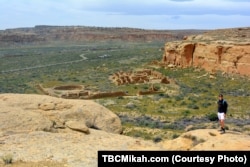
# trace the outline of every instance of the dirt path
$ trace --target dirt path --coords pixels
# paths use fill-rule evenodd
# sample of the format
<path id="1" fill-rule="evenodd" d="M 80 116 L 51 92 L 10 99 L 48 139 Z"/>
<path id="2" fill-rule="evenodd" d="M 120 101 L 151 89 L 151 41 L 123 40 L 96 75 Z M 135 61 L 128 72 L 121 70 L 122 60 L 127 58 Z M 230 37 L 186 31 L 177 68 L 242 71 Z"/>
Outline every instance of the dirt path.
<path id="1" fill-rule="evenodd" d="M 40 68 L 44 68 L 53 66 L 62 65 L 68 64 L 79 63 L 79 62 L 87 60 L 88 58 L 84 56 L 86 54 L 82 54 L 78 56 L 82 57 L 80 58 L 82 59 L 72 61 L 68 61 L 64 62 L 51 64 L 45 65 L 41 65 L 30 67 L 22 68 L 18 69 L 14 69 L 10 70 L 0 71 L 3 73 L 7 73 L 21 71 L 30 70 Z"/>

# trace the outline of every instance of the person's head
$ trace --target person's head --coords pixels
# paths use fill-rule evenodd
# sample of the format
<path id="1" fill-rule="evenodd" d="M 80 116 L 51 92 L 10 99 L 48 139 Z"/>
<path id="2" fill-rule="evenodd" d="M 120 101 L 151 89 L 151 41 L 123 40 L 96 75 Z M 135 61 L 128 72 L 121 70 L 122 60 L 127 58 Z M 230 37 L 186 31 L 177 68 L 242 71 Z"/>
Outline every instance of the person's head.
<path id="1" fill-rule="evenodd" d="M 223 94 L 219 94 L 219 99 L 223 99 Z"/>

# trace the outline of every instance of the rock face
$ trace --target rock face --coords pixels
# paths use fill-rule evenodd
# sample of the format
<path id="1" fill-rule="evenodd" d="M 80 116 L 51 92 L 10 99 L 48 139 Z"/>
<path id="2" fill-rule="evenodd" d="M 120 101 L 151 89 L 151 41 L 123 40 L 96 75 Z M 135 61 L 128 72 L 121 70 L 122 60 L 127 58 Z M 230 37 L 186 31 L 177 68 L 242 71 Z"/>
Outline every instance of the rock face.
<path id="1" fill-rule="evenodd" d="M 13 166 L 18 166 L 19 161 L 28 164 L 24 166 L 50 166 L 41 164 L 41 162 L 60 162 L 60 166 L 75 167 L 90 167 L 97 166 L 97 154 L 99 150 L 168 150 L 250 150 L 250 136 L 245 134 L 228 130 L 225 134 L 221 135 L 216 129 L 200 129 L 186 132 L 176 139 L 163 141 L 158 143 L 130 137 L 119 134 L 121 131 L 120 121 L 115 114 L 103 107 L 90 100 L 76 100 L 62 99 L 49 96 L 41 95 L 4 94 L 0 94 L 0 104 L 1 108 L 0 113 L 0 157 L 4 157 L 10 154 L 13 159 Z M 6 166 L 3 161 L 0 161 L 0 166 Z M 28 165 L 30 162 L 37 163 L 34 165 Z"/>
<path id="2" fill-rule="evenodd" d="M 151 141 L 145 141 L 121 135 L 122 129 L 120 119 L 113 113 L 104 107 L 90 100 L 74 100 L 64 99 L 43 95 L 2 94 L 0 94 L 0 104 L 1 108 L 0 113 L 0 166 L 5 166 L 2 157 L 11 155 L 14 164 L 18 164 L 18 161 L 27 162 L 37 162 L 41 167 L 40 162 L 49 161 L 62 163 L 61 166 L 74 167 L 80 167 L 84 166 L 89 167 L 97 166 L 97 154 L 98 150 L 131 150 L 135 147 L 140 147 L 141 149 L 154 150 L 161 149 Z"/>
<path id="3" fill-rule="evenodd" d="M 249 135 L 242 135 L 241 133 L 232 131 L 228 131 L 224 134 L 222 136 L 218 130 L 212 129 L 198 129 L 196 130 L 195 130 L 184 133 L 179 137 L 175 139 L 171 140 L 167 140 L 162 142 L 163 147 L 168 149 L 169 150 L 208 150 L 206 151 L 213 150 L 250 150 L 250 141 L 247 141 L 250 137 Z M 229 139 L 230 137 L 230 140 L 226 140 Z"/>
<path id="4" fill-rule="evenodd" d="M 21 45 L 30 44 L 44 44 L 57 41 L 62 42 L 80 42 L 85 41 L 89 42 L 98 41 L 135 41 L 140 42 L 163 41 L 161 42 L 167 41 L 171 41 L 181 39 L 186 35 L 191 34 L 196 34 L 204 31 L 200 30 L 194 30 L 196 31 L 190 30 L 177 31 L 171 30 L 149 30 L 130 28 L 112 28 L 98 27 L 76 26 L 45 26 L 37 26 L 29 28 L 23 28 L 9 29 L 0 31 L 0 45 L 3 46 Z"/>
<path id="5" fill-rule="evenodd" d="M 89 133 L 88 128 L 93 128 L 113 133 L 121 133 L 122 131 L 121 121 L 120 121 L 119 117 L 104 107 L 92 101 L 76 100 L 66 100 L 48 96 L 36 95 L 5 94 L 0 94 L 0 100 L 1 112 L 0 119 L 1 123 L 0 128 L 2 130 L 15 132 L 16 131 L 49 131 L 56 132 L 67 128 L 87 133 Z M 5 119 L 10 117 L 11 121 Z"/>
<path id="6" fill-rule="evenodd" d="M 165 49 L 162 61 L 164 64 L 177 66 L 184 67 L 190 67 L 190 66 L 203 68 L 211 72 L 219 70 L 224 72 L 231 73 L 236 73 L 242 75 L 250 76 L 250 28 L 239 28 L 237 29 L 228 29 L 216 30 L 208 32 L 202 35 L 190 36 L 181 41 L 170 42 L 165 44 Z"/>

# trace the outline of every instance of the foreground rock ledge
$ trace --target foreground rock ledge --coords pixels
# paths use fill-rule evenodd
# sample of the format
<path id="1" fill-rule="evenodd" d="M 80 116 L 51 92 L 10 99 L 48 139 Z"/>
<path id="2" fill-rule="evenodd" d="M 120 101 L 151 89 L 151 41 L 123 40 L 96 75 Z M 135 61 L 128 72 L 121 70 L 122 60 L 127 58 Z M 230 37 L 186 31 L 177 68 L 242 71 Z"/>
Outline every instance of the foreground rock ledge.
<path id="1" fill-rule="evenodd" d="M 84 132 L 88 133 L 88 128 L 93 128 L 113 133 L 121 133 L 122 129 L 121 122 L 118 116 L 106 108 L 90 100 L 68 100 L 42 95 L 35 95 L 31 94 L 27 95 L 17 94 L 0 94 L 0 103 L 1 109 L 0 114 L 0 123 L 1 121 L 0 129 L 7 131 L 35 131 L 33 130 L 51 131 L 55 132 L 62 129 L 70 128 L 70 129 Z M 74 129 L 68 124 L 74 125 Z"/>
<path id="2" fill-rule="evenodd" d="M 8 155 L 12 155 L 14 165 L 17 161 L 32 162 L 43 162 L 45 161 L 60 162 L 64 164 L 68 167 L 90 167 L 97 166 L 97 154 L 98 150 L 250 150 L 250 136 L 238 132 L 230 131 L 222 135 L 215 129 L 202 129 L 186 132 L 176 139 L 163 141 L 159 143 L 155 143 L 136 138 L 120 135 L 120 122 L 113 118 L 117 118 L 112 112 L 101 106 L 92 101 L 60 99 L 48 96 L 40 95 L 3 94 L 2 94 L 0 94 L 0 104 L 1 108 L 0 113 L 0 157 Z M 99 113 L 98 109 L 102 110 L 101 114 L 105 124 L 105 118 L 112 128 L 95 124 L 87 119 L 84 126 L 77 121 L 75 116 L 68 113 L 80 113 L 83 111 L 94 111 L 93 116 L 97 117 L 95 113 Z M 111 112 L 111 117 L 114 124 L 102 114 Z M 96 130 L 95 126 L 102 127 L 107 127 L 103 130 Z M 88 133 L 82 131 L 88 127 Z M 56 119 L 60 119 L 61 124 L 57 123 Z M 0 167 L 5 165 L 0 160 Z M 52 118 L 56 122 L 51 123 Z M 90 120 L 94 119 L 89 115 Z M 61 118 L 56 118 L 59 114 Z M 93 123 L 91 128 L 90 124 Z"/>

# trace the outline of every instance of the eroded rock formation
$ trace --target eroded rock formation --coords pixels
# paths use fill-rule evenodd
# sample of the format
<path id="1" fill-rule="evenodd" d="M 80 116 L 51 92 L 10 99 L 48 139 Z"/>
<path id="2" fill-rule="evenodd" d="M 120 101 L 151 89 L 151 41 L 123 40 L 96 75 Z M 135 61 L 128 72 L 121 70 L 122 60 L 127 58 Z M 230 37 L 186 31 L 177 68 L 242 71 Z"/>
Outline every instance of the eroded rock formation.
<path id="1" fill-rule="evenodd" d="M 165 49 L 163 57 L 162 62 L 170 67 L 174 66 L 185 67 L 190 67 L 190 66 L 203 68 L 209 71 L 217 71 L 217 70 L 229 73 L 236 73 L 242 75 L 250 76 L 250 28 L 239 28 L 237 29 L 231 29 L 217 30 L 206 33 L 204 35 L 190 36 L 185 38 L 181 41 L 170 42 L 165 44 Z"/>
<path id="2" fill-rule="evenodd" d="M 1 94 L 0 97 L 1 112 L 0 119 L 1 122 L 0 129 L 1 130 L 16 132 L 24 131 L 28 132 L 33 131 L 38 131 L 59 132 L 63 129 L 68 129 L 75 130 L 80 132 L 89 133 L 89 128 L 92 128 L 102 130 L 108 132 L 120 134 L 122 130 L 121 122 L 118 116 L 113 113 L 106 108 L 90 100 L 86 101 L 82 100 L 70 100 L 52 97 L 44 95 L 32 95 L 10 94 Z M 5 119 L 10 117 L 11 121 Z"/>

